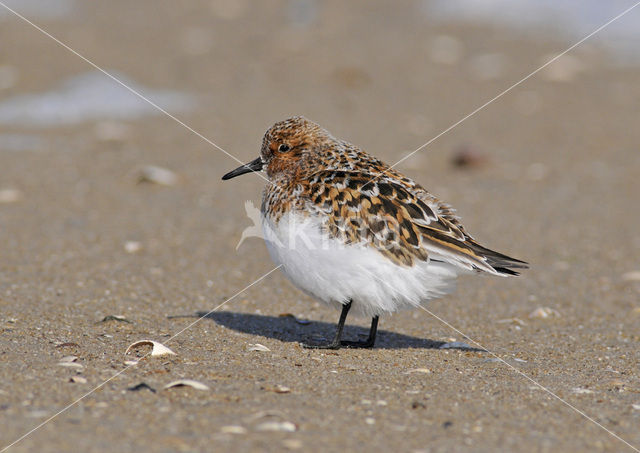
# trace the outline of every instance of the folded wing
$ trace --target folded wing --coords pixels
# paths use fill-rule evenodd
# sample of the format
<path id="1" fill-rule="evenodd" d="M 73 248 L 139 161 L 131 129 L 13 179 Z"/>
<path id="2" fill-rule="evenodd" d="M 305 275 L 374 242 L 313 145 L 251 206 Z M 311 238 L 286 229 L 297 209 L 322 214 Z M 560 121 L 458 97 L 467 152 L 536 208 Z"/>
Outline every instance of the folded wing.
<path id="1" fill-rule="evenodd" d="M 330 236 L 349 244 L 364 244 L 372 247 L 399 265 L 411 266 L 417 261 L 442 261 L 470 270 L 484 271 L 498 275 L 518 275 L 517 269 L 528 268 L 527 263 L 483 247 L 467 234 L 451 207 L 440 202 L 421 187 L 407 178 L 397 179 L 391 173 L 377 178 L 365 173 L 333 170 L 318 173 L 308 181 L 306 189 L 306 207 L 323 218 L 323 227 Z"/>

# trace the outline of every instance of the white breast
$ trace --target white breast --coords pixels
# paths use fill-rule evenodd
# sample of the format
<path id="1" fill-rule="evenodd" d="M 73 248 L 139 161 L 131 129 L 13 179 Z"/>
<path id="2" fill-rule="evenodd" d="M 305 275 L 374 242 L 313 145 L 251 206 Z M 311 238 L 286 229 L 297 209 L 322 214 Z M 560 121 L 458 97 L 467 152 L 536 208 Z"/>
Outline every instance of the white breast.
<path id="1" fill-rule="evenodd" d="M 399 266 L 371 247 L 363 244 L 347 245 L 322 233 L 319 219 L 294 213 L 284 215 L 276 225 L 263 216 L 263 231 L 266 244 L 272 259 L 278 264 L 282 264 L 282 271 L 297 287 L 313 297 L 330 304 L 343 304 L 352 299 L 352 309 L 356 314 L 374 316 L 416 306 L 431 299 L 443 296 L 455 289 L 455 277 L 464 271 L 450 264 L 438 262 L 420 262 L 411 267 Z"/>

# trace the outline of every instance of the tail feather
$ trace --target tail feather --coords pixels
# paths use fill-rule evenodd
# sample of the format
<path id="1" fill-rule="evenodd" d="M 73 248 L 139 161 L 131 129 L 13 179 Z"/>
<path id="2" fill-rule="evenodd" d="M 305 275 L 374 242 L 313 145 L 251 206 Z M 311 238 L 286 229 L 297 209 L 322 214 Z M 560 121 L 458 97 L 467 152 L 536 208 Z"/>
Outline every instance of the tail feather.
<path id="1" fill-rule="evenodd" d="M 470 244 L 472 249 L 477 255 L 486 259 L 486 263 L 494 269 L 497 273 L 504 275 L 516 276 L 520 273 L 514 269 L 528 269 L 529 265 L 527 262 L 513 258 L 498 252 L 494 251 L 482 246 L 474 241 Z"/>

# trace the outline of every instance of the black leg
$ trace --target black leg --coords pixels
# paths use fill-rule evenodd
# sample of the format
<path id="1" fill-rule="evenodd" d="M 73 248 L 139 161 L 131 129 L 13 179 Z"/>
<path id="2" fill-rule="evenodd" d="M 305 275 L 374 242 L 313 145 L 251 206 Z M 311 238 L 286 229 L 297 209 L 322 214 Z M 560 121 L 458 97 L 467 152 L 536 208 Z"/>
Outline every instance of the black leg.
<path id="1" fill-rule="evenodd" d="M 341 345 L 350 348 L 373 348 L 375 342 L 379 317 L 375 315 L 372 319 L 369 335 L 367 340 L 363 341 L 341 341 Z"/>
<path id="2" fill-rule="evenodd" d="M 321 345 L 313 345 L 303 344 L 304 348 L 317 349 L 339 349 L 342 344 L 341 339 L 347 315 L 352 305 L 351 299 L 348 303 L 343 306 L 341 314 L 339 320 L 337 329 L 336 334 L 332 342 L 327 344 Z"/>
<path id="3" fill-rule="evenodd" d="M 352 304 L 351 300 L 343 306 L 335 337 L 331 343 L 320 345 L 312 345 L 304 344 L 303 347 L 314 349 L 338 349 L 342 347 L 353 348 L 371 348 L 374 346 L 376 337 L 379 318 L 378 316 L 373 317 L 372 320 L 368 339 L 364 341 L 351 341 L 341 340 L 346 319 Z"/>

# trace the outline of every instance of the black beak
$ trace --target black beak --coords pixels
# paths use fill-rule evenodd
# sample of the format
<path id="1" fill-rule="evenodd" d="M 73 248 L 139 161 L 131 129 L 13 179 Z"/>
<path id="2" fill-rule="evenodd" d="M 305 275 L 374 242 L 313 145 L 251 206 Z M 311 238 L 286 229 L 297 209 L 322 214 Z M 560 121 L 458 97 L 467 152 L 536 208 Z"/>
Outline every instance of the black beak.
<path id="1" fill-rule="evenodd" d="M 246 173 L 262 171 L 263 167 L 263 163 L 261 157 L 258 158 L 233 170 L 222 177 L 222 180 L 227 180 Z"/>

